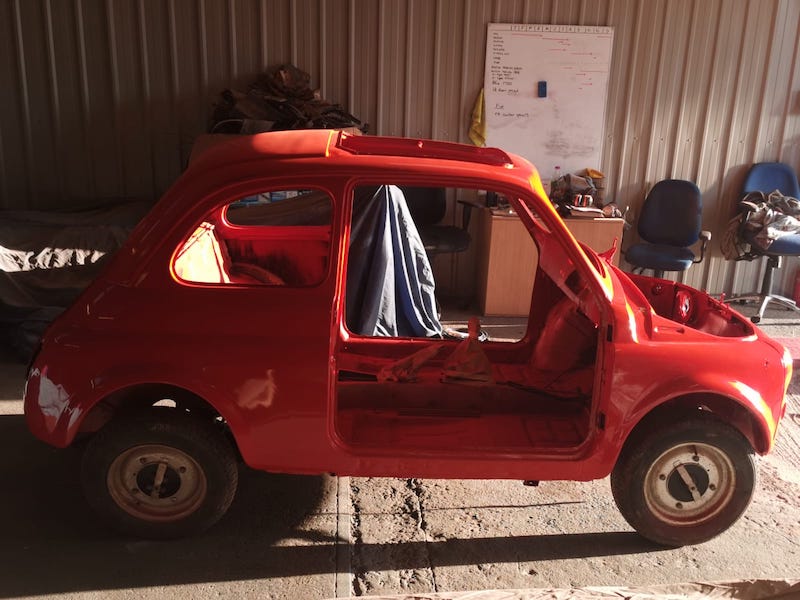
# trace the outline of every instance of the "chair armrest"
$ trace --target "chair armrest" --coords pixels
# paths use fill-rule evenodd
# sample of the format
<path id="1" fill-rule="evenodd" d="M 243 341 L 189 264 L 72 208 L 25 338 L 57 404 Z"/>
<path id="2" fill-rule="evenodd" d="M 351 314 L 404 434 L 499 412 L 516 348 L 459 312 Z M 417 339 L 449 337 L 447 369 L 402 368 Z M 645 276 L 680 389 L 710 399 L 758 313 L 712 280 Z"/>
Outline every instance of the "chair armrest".
<path id="1" fill-rule="evenodd" d="M 700 232 L 699 238 L 701 241 L 700 257 L 692 263 L 698 263 L 702 262 L 708 243 L 711 239 L 712 235 L 711 232 L 707 230 L 704 230 Z"/>

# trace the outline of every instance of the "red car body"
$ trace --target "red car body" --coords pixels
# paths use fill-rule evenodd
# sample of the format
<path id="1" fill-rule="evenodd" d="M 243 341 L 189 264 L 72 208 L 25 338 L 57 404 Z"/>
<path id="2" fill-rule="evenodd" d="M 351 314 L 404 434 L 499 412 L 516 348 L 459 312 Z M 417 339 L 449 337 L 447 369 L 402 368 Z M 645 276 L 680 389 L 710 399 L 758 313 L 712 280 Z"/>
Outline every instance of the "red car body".
<path id="1" fill-rule="evenodd" d="M 187 170 L 135 230 L 108 268 L 48 330 L 29 371 L 25 395 L 26 422 L 35 436 L 54 446 L 67 447 L 81 433 L 94 433 L 138 406 L 169 398 L 186 399 L 190 411 L 209 413 L 227 426 L 234 447 L 249 467 L 276 472 L 408 477 L 546 480 L 589 480 L 609 475 L 636 426 L 670 423 L 702 411 L 738 432 L 758 454 L 770 451 L 783 410 L 792 363 L 787 351 L 731 308 L 700 291 L 673 282 L 626 274 L 575 240 L 545 196 L 536 170 L 525 160 L 497 150 L 421 140 L 352 136 L 332 130 L 260 134 L 230 141 L 208 150 Z M 515 343 L 485 341 L 480 347 L 494 369 L 491 380 L 455 382 L 442 377 L 443 366 L 462 341 L 451 339 L 364 336 L 352 333 L 345 322 L 346 282 L 353 191 L 357 185 L 384 183 L 495 190 L 506 195 L 537 244 L 539 257 L 527 333 Z M 329 225 L 297 228 L 292 238 L 270 243 L 302 244 L 305 250 L 296 254 L 302 269 L 320 271 L 313 281 L 297 285 L 254 283 L 245 279 L 224 284 L 186 281 L 175 272 L 179 253 L 199 224 L 211 222 L 230 249 L 251 234 L 226 220 L 224 209 L 233 202 L 271 189 L 322 191 L 332 202 Z M 592 359 L 573 388 L 582 390 L 582 401 L 560 392 L 527 396 L 541 372 L 559 370 L 559 360 L 575 365 L 573 341 L 588 334 Z M 416 353 L 425 355 L 407 379 L 384 375 Z"/>

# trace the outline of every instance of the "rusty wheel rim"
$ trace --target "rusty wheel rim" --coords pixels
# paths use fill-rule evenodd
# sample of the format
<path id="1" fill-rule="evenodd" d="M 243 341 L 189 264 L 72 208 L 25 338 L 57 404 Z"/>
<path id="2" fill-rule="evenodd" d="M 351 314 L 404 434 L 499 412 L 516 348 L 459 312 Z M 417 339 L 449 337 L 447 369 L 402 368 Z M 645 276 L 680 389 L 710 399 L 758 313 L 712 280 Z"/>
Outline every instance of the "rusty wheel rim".
<path id="1" fill-rule="evenodd" d="M 207 479 L 199 463 L 186 453 L 171 446 L 148 444 L 133 447 L 123 452 L 113 461 L 108 471 L 107 484 L 110 495 L 116 504 L 127 513 L 139 519 L 154 522 L 170 522 L 186 518 L 197 510 L 207 495 Z"/>
<path id="2" fill-rule="evenodd" d="M 649 510 L 660 520 L 671 525 L 686 526 L 697 526 L 712 519 L 722 512 L 732 499 L 736 483 L 736 475 L 734 465 L 726 453 L 714 446 L 701 443 L 684 443 L 673 447 L 661 454 L 653 463 L 645 476 L 644 497 Z"/>

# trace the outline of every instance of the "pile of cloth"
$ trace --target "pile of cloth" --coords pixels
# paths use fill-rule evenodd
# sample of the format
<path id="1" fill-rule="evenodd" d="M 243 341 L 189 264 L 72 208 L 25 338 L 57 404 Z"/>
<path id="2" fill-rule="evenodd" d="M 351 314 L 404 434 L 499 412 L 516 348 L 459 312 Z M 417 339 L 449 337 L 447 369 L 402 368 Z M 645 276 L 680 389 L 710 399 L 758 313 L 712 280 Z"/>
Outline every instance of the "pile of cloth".
<path id="1" fill-rule="evenodd" d="M 69 211 L 50 211 L 16 210 L 0 211 L 0 343 L 24 362 L 29 359 L 37 346 L 41 335 L 51 321 L 68 307 L 102 270 L 125 241 L 132 230 L 150 208 L 151 202 L 118 200 L 108 205 Z"/>
<path id="2" fill-rule="evenodd" d="M 367 133 L 368 126 L 340 106 L 322 98 L 319 90 L 311 88 L 309 74 L 290 64 L 272 67 L 258 77 L 245 92 L 227 89 L 222 92 L 213 112 L 208 133 L 249 134 L 282 130 L 331 128 L 336 129 L 357 128 L 363 133 Z"/>
<path id="3" fill-rule="evenodd" d="M 774 241 L 786 235 L 800 234 L 800 200 L 783 194 L 776 190 L 768 194 L 758 191 L 748 193 L 739 203 L 739 214 L 730 221 L 721 244 L 723 255 L 730 260 L 747 260 L 761 255 L 761 253 L 767 251 Z M 751 246 L 755 246 L 759 250 L 752 253 Z"/>

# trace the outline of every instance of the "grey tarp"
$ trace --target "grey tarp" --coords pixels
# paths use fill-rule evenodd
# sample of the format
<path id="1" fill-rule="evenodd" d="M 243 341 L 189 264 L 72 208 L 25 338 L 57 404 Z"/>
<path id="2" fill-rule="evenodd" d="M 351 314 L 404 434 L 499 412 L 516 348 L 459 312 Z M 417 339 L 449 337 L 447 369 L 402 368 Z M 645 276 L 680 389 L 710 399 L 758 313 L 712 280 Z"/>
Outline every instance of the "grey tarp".
<path id="1" fill-rule="evenodd" d="M 117 202 L 109 206 L 69 212 L 45 211 L 0 211 L 0 330 L 6 343 L 24 358 L 30 353 L 41 332 L 51 320 L 72 303 L 79 294 L 98 274 L 116 250 L 122 245 L 132 229 L 150 208 L 149 202 Z"/>

